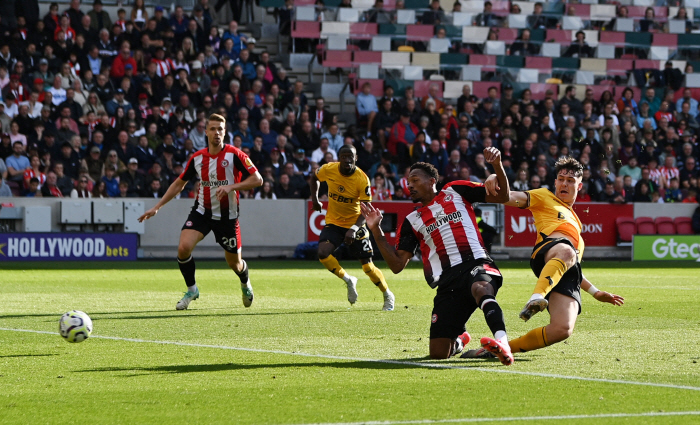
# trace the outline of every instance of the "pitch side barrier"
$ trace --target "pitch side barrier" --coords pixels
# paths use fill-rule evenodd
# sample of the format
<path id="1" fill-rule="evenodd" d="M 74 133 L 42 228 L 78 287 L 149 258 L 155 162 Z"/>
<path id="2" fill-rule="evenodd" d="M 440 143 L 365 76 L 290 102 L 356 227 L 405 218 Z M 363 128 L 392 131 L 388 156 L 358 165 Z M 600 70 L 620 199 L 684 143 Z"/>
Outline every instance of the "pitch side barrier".
<path id="1" fill-rule="evenodd" d="M 0 261 L 133 260 L 144 257 L 144 253 L 158 251 L 170 253 L 177 249 L 181 228 L 193 205 L 193 199 L 178 199 L 170 201 L 154 218 L 139 224 L 137 219 L 158 201 L 152 198 L 102 199 L 2 198 L 0 202 Z M 309 200 L 262 200 L 242 199 L 240 203 L 240 217 L 242 240 L 246 249 L 255 249 L 262 255 L 267 252 L 290 251 L 300 243 L 317 241 L 321 229 L 325 224 L 325 210 L 319 213 L 312 210 Z M 615 247 L 617 240 L 616 217 L 690 217 L 697 205 L 681 204 L 640 204 L 614 205 L 603 203 L 577 203 L 574 208 L 583 223 L 587 247 Z M 484 221 L 501 232 L 501 248 L 532 247 L 536 236 L 530 212 L 497 204 L 480 204 Z M 398 226 L 406 215 L 415 208 L 415 204 L 408 201 L 381 201 L 372 203 L 384 213 L 383 226 L 389 240 L 394 240 Z M 211 233 L 199 245 L 211 249 L 212 255 L 221 253 Z"/>

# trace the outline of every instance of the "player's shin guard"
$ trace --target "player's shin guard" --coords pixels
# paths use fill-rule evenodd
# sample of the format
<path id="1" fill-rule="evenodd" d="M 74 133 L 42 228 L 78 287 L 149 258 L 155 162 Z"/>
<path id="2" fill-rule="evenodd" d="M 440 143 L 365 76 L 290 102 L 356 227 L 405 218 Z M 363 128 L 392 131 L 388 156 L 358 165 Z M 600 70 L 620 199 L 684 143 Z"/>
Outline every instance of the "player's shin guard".
<path id="1" fill-rule="evenodd" d="M 244 264 L 244 268 L 242 272 L 233 271 L 236 273 L 240 280 L 242 284 L 244 284 L 248 282 L 249 278 L 249 270 L 247 264 L 244 260 L 242 260 Z"/>
<path id="2" fill-rule="evenodd" d="M 479 305 L 483 313 L 488 326 L 496 339 L 500 340 L 505 339 L 507 344 L 507 339 L 505 336 L 505 329 L 506 329 L 502 310 L 499 305 L 494 296 L 490 295 L 484 295 L 479 301 Z"/>
<path id="3" fill-rule="evenodd" d="M 177 259 L 179 266 L 181 272 L 188 288 L 196 285 L 195 274 L 195 262 L 191 254 L 189 258 L 183 260 L 178 257 Z"/>
<path id="4" fill-rule="evenodd" d="M 332 255 L 330 255 L 324 259 L 318 259 L 330 272 L 334 274 L 338 277 L 342 279 L 345 277 L 346 273 L 344 269 L 340 265 L 336 258 Z"/>
<path id="5" fill-rule="evenodd" d="M 556 258 L 553 258 L 546 263 L 541 272 L 534 291 L 533 294 L 539 294 L 544 297 L 557 285 L 567 270 L 566 264 L 560 259 Z"/>
<path id="6" fill-rule="evenodd" d="M 509 342 L 510 346 L 513 353 L 520 352 L 525 352 L 542 348 L 548 346 L 546 335 L 546 327 L 541 327 L 532 330 L 526 334 Z"/>
<path id="7" fill-rule="evenodd" d="M 383 293 L 387 291 L 388 287 L 383 274 L 380 269 L 375 266 L 371 261 L 370 263 L 364 264 L 362 266 L 364 272 L 368 277 Z"/>

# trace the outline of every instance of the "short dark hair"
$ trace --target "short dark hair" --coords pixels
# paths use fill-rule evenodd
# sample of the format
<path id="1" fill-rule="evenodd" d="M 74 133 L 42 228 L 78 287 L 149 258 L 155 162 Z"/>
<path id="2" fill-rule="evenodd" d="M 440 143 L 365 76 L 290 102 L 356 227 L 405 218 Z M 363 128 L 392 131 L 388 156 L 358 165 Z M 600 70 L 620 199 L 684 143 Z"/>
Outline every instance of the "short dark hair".
<path id="1" fill-rule="evenodd" d="M 340 156 L 343 150 L 348 150 L 353 154 L 357 153 L 356 152 L 356 150 L 354 146 L 350 145 L 342 145 L 338 150 L 337 154 Z"/>
<path id="2" fill-rule="evenodd" d="M 439 174 L 436 168 L 431 164 L 424 162 L 417 162 L 410 167 L 411 172 L 412 171 L 417 169 L 423 171 L 427 176 L 436 180 L 437 182 L 439 179 Z"/>
<path id="3" fill-rule="evenodd" d="M 581 177 L 583 172 L 583 166 L 575 159 L 571 157 L 561 157 L 555 164 L 555 170 L 558 175 L 560 171 L 565 170 L 569 171 L 576 177 Z"/>

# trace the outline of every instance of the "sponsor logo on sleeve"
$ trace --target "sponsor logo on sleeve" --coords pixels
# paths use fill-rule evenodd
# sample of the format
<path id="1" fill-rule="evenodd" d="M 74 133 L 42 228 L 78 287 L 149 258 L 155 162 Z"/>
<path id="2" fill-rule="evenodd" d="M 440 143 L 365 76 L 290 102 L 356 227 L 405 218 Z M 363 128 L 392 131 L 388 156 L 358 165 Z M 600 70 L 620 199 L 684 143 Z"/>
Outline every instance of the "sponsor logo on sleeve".
<path id="1" fill-rule="evenodd" d="M 252 162 L 250 158 L 246 158 L 245 163 L 246 168 L 250 169 L 253 168 L 254 168 L 254 164 Z"/>
<path id="2" fill-rule="evenodd" d="M 368 196 L 372 195 L 371 194 L 370 186 L 367 186 L 365 189 L 365 194 Z"/>

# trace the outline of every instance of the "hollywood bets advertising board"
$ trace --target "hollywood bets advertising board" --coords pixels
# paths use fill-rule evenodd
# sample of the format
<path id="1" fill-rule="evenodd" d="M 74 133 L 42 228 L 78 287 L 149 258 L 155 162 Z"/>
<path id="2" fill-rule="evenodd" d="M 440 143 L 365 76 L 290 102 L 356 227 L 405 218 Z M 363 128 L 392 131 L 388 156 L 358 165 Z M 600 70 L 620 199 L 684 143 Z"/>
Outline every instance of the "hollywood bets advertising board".
<path id="1" fill-rule="evenodd" d="M 616 246 L 617 240 L 617 231 L 615 221 L 617 217 L 634 217 L 634 205 L 623 205 L 603 203 L 575 203 L 574 210 L 583 225 L 582 235 L 586 246 Z M 529 210 L 515 207 L 505 207 L 505 247 L 533 247 L 537 236 L 533 217 Z"/>

